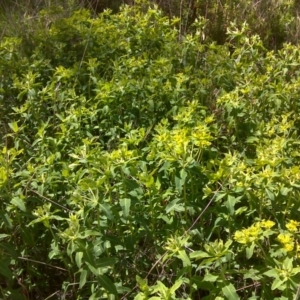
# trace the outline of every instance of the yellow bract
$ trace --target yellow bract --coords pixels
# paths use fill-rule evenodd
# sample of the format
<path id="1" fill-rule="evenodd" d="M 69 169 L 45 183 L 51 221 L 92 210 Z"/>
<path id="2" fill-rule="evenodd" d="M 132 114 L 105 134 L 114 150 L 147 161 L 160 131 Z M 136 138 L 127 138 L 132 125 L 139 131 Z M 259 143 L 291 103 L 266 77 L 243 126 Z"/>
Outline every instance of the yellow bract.
<path id="1" fill-rule="evenodd" d="M 277 239 L 281 244 L 286 245 L 284 244 L 289 244 L 293 242 L 293 237 L 288 233 L 280 233 L 277 238 Z"/>
<path id="2" fill-rule="evenodd" d="M 270 220 L 264 220 L 260 222 L 261 226 L 262 227 L 268 229 L 272 228 L 275 224 L 276 223 Z"/>
<path id="3" fill-rule="evenodd" d="M 300 226 L 300 222 L 292 220 L 291 220 L 286 224 L 286 228 L 287 228 L 289 232 L 295 233 L 299 231 L 298 227 Z"/>
<path id="4" fill-rule="evenodd" d="M 242 244 L 246 244 L 251 243 L 256 241 L 261 237 L 263 232 L 261 228 L 259 223 L 255 223 L 250 227 L 246 229 L 240 230 L 242 231 L 237 231 L 234 235 L 234 239 L 238 242 Z"/>
<path id="5" fill-rule="evenodd" d="M 294 244 L 292 243 L 287 243 L 289 244 L 284 244 L 283 246 L 286 251 L 288 252 L 293 251 L 294 247 Z"/>

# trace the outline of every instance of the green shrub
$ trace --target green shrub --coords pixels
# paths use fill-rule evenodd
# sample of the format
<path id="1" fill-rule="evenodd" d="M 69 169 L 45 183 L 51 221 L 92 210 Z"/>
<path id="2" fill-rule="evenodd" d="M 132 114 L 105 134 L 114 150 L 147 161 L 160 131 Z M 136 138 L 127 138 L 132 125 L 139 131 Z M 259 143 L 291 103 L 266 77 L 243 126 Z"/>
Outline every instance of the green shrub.
<path id="1" fill-rule="evenodd" d="M 205 35 L 207 20 L 201 18 L 194 24 L 195 32 L 183 35 L 178 28 L 179 18 L 167 19 L 158 8 L 141 3 L 131 7 L 123 7 L 118 15 L 107 11 L 95 18 L 86 10 L 77 11 L 67 17 L 53 13 L 53 9 L 40 11 L 36 18 L 36 29 L 26 38 L 10 36 L 3 37 L 0 46 L 0 87 L 1 115 L 0 190 L 1 200 L 0 223 L 0 292 L 3 299 L 267 299 L 291 299 L 297 297 L 299 277 L 299 223 L 297 219 L 299 208 L 299 155 L 298 151 L 299 121 L 299 48 L 285 43 L 278 52 L 267 50 L 259 37 L 253 34 L 247 25 L 226 24 L 227 42 L 219 46 Z"/>

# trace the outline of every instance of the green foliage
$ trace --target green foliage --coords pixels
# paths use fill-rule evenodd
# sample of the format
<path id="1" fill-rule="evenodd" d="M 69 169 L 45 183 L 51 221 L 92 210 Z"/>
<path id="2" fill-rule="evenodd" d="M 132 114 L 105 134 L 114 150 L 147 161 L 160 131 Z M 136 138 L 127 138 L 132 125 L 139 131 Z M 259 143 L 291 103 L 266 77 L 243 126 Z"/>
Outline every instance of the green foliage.
<path id="1" fill-rule="evenodd" d="M 134 299 L 296 299 L 298 295 L 299 269 L 299 175 L 299 62 L 300 49 L 287 43 L 277 52 L 267 50 L 258 35 L 253 35 L 248 24 L 226 23 L 227 42 L 219 46 L 204 34 L 209 22 L 204 18 L 194 22 L 196 32 L 185 35 L 178 26 L 179 18 L 167 19 L 158 8 L 138 0 L 134 7 L 124 6 L 117 15 L 106 11 L 94 19 L 87 10 L 79 10 L 67 16 L 61 8 L 40 11 L 36 17 L 36 29 L 25 37 L 6 34 L 0 42 L 0 114 L 2 136 L 0 152 L 0 294 L 3 299 Z"/>

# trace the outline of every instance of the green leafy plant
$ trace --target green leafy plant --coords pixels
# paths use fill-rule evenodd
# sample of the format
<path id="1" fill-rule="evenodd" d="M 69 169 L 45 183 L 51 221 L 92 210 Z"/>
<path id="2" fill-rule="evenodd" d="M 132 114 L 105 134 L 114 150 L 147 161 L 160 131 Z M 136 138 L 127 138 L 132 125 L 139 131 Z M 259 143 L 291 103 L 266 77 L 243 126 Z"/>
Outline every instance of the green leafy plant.
<path id="1" fill-rule="evenodd" d="M 0 294 L 3 299 L 159 299 L 296 299 L 299 293 L 299 177 L 299 79 L 299 48 L 290 44 L 282 44 L 279 51 L 267 51 L 267 41 L 254 34 L 253 23 L 241 23 L 238 17 L 234 23 L 231 15 L 243 7 L 234 1 L 225 7 L 223 24 L 226 34 L 225 42 L 220 46 L 206 32 L 212 29 L 208 19 L 199 18 L 188 31 L 189 13 L 169 20 L 157 7 L 145 1 L 138 1 L 134 6 L 123 6 L 117 15 L 108 10 L 96 17 L 87 10 L 70 11 L 66 15 L 61 7 L 44 9 L 35 14 L 36 28 L 24 37 L 7 31 L 0 41 L 0 117 L 2 138 L 0 148 Z M 283 17 L 290 17 L 290 10 Z M 23 21 L 30 27 L 31 21 Z"/>

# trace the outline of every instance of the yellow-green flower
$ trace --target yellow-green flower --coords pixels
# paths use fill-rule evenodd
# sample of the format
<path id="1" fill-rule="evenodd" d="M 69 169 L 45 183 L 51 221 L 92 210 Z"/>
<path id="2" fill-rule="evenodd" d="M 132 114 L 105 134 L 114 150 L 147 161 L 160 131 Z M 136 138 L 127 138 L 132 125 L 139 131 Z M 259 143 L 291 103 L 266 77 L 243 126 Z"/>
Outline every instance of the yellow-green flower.
<path id="1" fill-rule="evenodd" d="M 298 228 L 296 228 L 300 226 L 300 223 L 297 221 L 291 220 L 286 224 L 286 228 L 289 229 L 287 230 L 293 233 L 298 232 Z"/>
<path id="2" fill-rule="evenodd" d="M 283 246 L 286 251 L 288 252 L 293 251 L 294 247 L 294 244 L 292 243 L 286 243 L 288 244 L 284 244 L 284 246 Z"/>
<path id="3" fill-rule="evenodd" d="M 276 223 L 270 220 L 265 221 L 267 220 L 262 220 L 260 223 L 261 227 L 264 228 L 268 229 L 272 228 L 275 224 Z"/>
<path id="4" fill-rule="evenodd" d="M 259 223 L 255 223 L 250 227 L 246 229 L 244 229 L 240 231 L 235 232 L 234 237 L 234 239 L 238 242 L 242 244 L 246 244 L 251 243 L 258 240 L 260 237 L 262 233 L 262 231 L 259 225 L 260 225 Z"/>
<path id="5" fill-rule="evenodd" d="M 297 257 L 300 258 L 300 245 L 296 245 L 296 247 Z"/>
<path id="6" fill-rule="evenodd" d="M 234 239 L 238 242 L 242 244 L 247 244 L 248 240 L 247 236 L 246 235 L 244 230 L 239 231 L 235 232 L 234 237 Z"/>
<path id="7" fill-rule="evenodd" d="M 293 243 L 293 237 L 288 233 L 280 233 L 277 238 L 277 239 L 280 243 L 284 245 L 288 244 Z"/>
<path id="8" fill-rule="evenodd" d="M 251 227 L 248 228 L 249 234 L 250 235 L 254 237 L 256 237 L 262 232 L 260 226 L 260 224 L 258 223 L 253 224 Z"/>
<path id="9" fill-rule="evenodd" d="M 204 148 L 207 146 L 211 145 L 211 142 L 212 138 L 209 132 L 208 127 L 202 124 L 199 124 L 199 125 L 195 127 L 191 135 L 194 142 L 194 143 L 197 147 Z"/>

